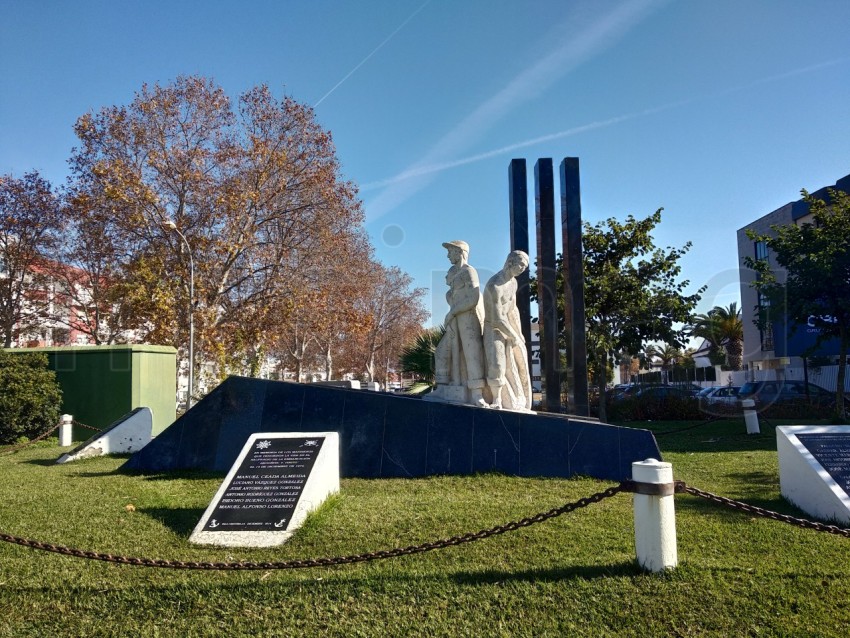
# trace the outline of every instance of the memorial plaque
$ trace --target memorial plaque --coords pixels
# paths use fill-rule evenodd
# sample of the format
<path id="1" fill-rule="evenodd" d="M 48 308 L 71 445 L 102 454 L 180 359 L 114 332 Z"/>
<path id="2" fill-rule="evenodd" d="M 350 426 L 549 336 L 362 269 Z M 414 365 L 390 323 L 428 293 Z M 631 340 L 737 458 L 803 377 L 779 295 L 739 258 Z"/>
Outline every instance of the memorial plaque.
<path id="1" fill-rule="evenodd" d="M 850 524 L 850 426 L 799 426 L 780 426 L 776 428 L 781 493 L 790 502 L 810 515 L 819 519 L 844 525 Z"/>
<path id="2" fill-rule="evenodd" d="M 844 492 L 850 495 L 850 433 L 829 433 L 807 434 L 801 433 L 796 436 L 824 469 L 825 469 Z"/>
<path id="3" fill-rule="evenodd" d="M 334 432 L 312 433 L 261 433 L 252 435 L 249 439 L 190 538 L 192 542 L 230 546 L 268 546 L 283 543 L 301 524 L 309 512 L 319 506 L 329 494 L 339 490 L 338 434 Z"/>
<path id="4" fill-rule="evenodd" d="M 304 438 L 263 438 L 256 441 L 230 481 L 205 526 L 204 530 L 229 531 L 250 531 L 284 529 L 288 527 L 296 504 L 302 495 L 306 481 L 324 442 L 324 437 Z"/>

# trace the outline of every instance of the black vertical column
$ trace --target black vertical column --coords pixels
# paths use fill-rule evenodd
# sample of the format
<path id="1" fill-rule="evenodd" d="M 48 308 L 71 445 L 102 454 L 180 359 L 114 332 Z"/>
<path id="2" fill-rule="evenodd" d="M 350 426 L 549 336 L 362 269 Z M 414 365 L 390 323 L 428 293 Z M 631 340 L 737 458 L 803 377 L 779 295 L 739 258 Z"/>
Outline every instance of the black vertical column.
<path id="1" fill-rule="evenodd" d="M 510 251 L 521 250 L 527 254 L 529 253 L 527 176 L 525 159 L 512 159 L 509 168 L 509 196 L 510 218 Z M 528 355 L 527 365 L 530 377 L 532 373 L 531 322 L 530 305 L 529 269 L 517 278 L 517 290 L 516 301 L 520 316 L 522 332 L 526 344 Z"/>
<path id="2" fill-rule="evenodd" d="M 584 283 L 579 166 L 579 158 L 565 158 L 560 165 L 561 211 L 565 298 L 565 332 L 571 339 L 571 346 L 568 350 L 568 366 L 570 370 L 570 411 L 575 414 L 589 416 L 588 394 L 586 332 L 584 296 Z"/>
<path id="3" fill-rule="evenodd" d="M 558 332 L 558 316 L 556 300 L 554 193 L 553 163 L 551 158 L 538 159 L 535 165 L 535 203 L 537 242 L 537 276 L 541 353 L 541 374 L 545 396 L 544 410 L 551 412 L 561 412 L 560 391 Z"/>

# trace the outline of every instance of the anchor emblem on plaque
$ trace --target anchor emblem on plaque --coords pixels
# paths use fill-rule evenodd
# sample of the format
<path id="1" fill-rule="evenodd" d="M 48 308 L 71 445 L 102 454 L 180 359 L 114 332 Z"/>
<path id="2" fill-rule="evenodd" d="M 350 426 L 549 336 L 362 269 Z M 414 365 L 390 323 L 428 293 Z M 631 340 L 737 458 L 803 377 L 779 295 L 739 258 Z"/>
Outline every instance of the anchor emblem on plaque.
<path id="1" fill-rule="evenodd" d="M 287 518 L 282 518 L 279 522 L 275 523 L 274 522 L 274 527 L 278 528 L 285 527 Z"/>

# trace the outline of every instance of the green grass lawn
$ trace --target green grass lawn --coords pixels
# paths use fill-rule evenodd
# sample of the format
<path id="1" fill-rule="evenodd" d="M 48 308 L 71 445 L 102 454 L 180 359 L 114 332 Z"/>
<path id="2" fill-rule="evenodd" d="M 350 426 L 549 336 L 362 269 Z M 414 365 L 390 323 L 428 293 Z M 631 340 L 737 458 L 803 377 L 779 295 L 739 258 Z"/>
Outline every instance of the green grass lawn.
<path id="1" fill-rule="evenodd" d="M 847 636 L 850 632 L 850 539 L 802 529 L 726 509 L 688 495 L 676 495 L 680 567 L 664 575 L 644 574 L 635 565 L 631 496 L 624 494 L 539 525 L 465 546 L 365 564 L 291 571 L 208 572 L 167 570 L 115 565 L 56 555 L 0 542 L 0 636 L 690 636 Z M 100 458 L 59 466 L 52 464 L 61 452 L 53 441 L 0 457 L 0 532 L 91 550 L 143 557 L 219 561 L 273 561 L 357 553 L 418 543 L 485 528 L 550 509 L 612 485 L 591 479 L 527 479 L 493 475 L 402 480 L 343 480 L 341 494 L 326 505 L 284 546 L 273 549 L 206 548 L 189 545 L 188 537 L 223 477 L 209 474 L 130 475 L 117 471 L 124 459 Z M 704 490 L 798 516 L 803 514 L 780 499 L 774 429 L 762 423 L 762 435 L 748 436 L 742 421 L 721 421 L 675 433 L 684 423 L 649 423 L 676 478 Z"/>

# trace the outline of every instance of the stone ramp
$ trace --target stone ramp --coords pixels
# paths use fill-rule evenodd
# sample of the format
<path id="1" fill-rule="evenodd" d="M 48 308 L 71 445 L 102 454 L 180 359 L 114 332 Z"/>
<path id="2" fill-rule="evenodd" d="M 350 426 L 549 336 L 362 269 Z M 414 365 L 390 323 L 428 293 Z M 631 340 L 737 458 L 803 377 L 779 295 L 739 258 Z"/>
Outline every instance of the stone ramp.
<path id="1" fill-rule="evenodd" d="M 584 475 L 615 482 L 631 477 L 631 462 L 662 457 L 651 431 L 620 427 L 572 417 L 521 413 L 434 402 L 393 394 L 232 376 L 129 459 L 122 468 L 148 472 L 190 469 L 227 472 L 249 436 L 255 432 L 340 432 L 340 474 L 344 477 L 377 478 L 407 478 L 444 474 L 463 475 L 493 471 L 524 477 L 566 477 Z"/>

